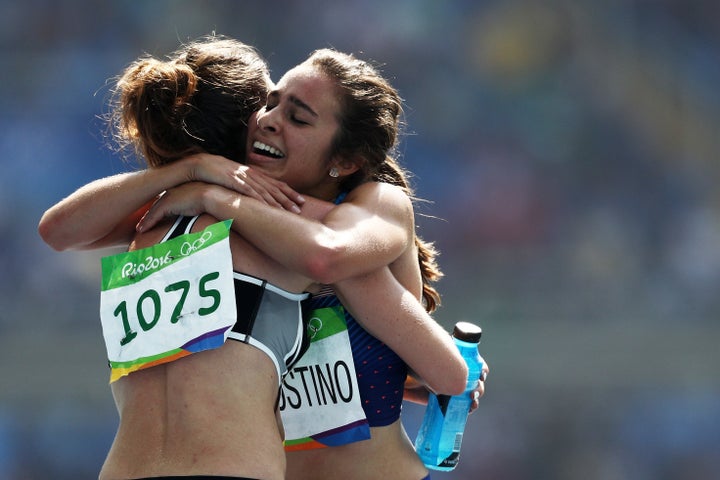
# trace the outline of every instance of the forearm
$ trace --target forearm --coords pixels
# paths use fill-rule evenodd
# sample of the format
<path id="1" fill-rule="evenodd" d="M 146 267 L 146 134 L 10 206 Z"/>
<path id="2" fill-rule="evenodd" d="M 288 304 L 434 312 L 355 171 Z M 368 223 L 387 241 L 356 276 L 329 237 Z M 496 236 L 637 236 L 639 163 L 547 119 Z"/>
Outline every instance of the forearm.
<path id="1" fill-rule="evenodd" d="M 276 208 L 271 207 L 256 200 L 217 186 L 207 185 L 202 193 L 201 210 L 219 219 L 233 219 L 232 229 L 259 248 L 270 257 L 287 268 L 305 275 L 316 281 L 326 280 L 316 277 L 310 257 L 323 249 L 331 250 L 332 246 L 322 244 L 334 234 L 317 219 L 323 215 L 322 201 L 310 199 L 303 206 L 301 216 Z M 192 209 L 177 202 L 185 214 Z"/>
<path id="2" fill-rule="evenodd" d="M 414 227 L 412 204 L 400 190 L 387 190 L 394 187 L 375 184 L 355 189 L 363 193 L 337 206 L 307 197 L 300 216 L 272 207 L 251 198 L 241 197 L 228 190 L 210 186 L 204 191 L 201 209 L 217 218 L 232 218 L 234 230 L 280 264 L 320 283 L 332 284 L 342 280 L 367 273 L 392 263 L 412 244 Z M 158 204 L 164 203 L 153 216 L 192 212 L 194 207 L 184 203 L 177 194 L 171 201 L 164 197 Z M 315 207 L 319 204 L 332 207 Z"/>
<path id="3" fill-rule="evenodd" d="M 425 384 L 412 375 L 408 375 L 404 389 L 403 400 L 419 404 L 425 405 L 427 404 L 430 393 Z"/>
<path id="4" fill-rule="evenodd" d="M 468 373 L 467 366 L 459 353 L 448 332 L 427 313 L 418 299 L 402 286 L 386 267 L 366 275 L 346 280 L 334 285 L 343 304 L 360 324 L 371 334 L 385 343 L 408 364 L 409 368 L 434 392 L 448 394 L 456 394 L 464 391 Z"/>
<path id="5" fill-rule="evenodd" d="M 251 198 L 238 196 L 234 192 L 209 186 L 203 201 L 204 210 L 217 218 L 233 220 L 232 229 L 255 245 L 270 257 L 287 268 L 300 273 L 320 283 L 331 283 L 362 274 L 390 263 L 398 256 L 404 247 L 400 242 L 388 243 L 368 241 L 364 238 L 358 238 L 357 230 L 327 225 L 321 220 L 329 210 L 339 207 L 308 197 L 300 216 L 280 209 L 270 207 Z"/>
<path id="6" fill-rule="evenodd" d="M 158 194 L 164 190 L 184 181 L 184 174 L 181 168 L 161 168 L 121 174 L 96 180 L 82 187 L 47 210 L 39 221 L 38 230 L 43 240 L 54 249 L 59 251 L 71 249 L 89 249 L 128 244 L 134 233 L 134 225 Z"/>
<path id="7" fill-rule="evenodd" d="M 205 212 L 219 219 L 233 219 L 232 229 L 280 264 L 317 282 L 332 284 L 342 280 L 367 273 L 392 263 L 405 251 L 413 246 L 414 216 L 411 201 L 400 188 L 385 184 L 371 183 L 356 188 L 348 195 L 348 199 L 339 205 L 307 198 L 299 215 L 271 206 L 252 197 L 247 197 L 221 186 L 203 182 L 189 183 L 169 190 L 152 207 L 139 226 L 141 231 L 151 228 L 165 217 L 180 215 L 190 216 Z"/>

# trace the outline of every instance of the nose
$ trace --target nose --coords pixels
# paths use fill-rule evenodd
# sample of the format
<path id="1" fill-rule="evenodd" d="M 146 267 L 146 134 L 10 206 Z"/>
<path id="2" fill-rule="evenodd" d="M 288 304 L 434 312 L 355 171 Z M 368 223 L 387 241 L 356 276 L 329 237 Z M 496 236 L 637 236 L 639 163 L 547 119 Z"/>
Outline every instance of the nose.
<path id="1" fill-rule="evenodd" d="M 275 113 L 277 109 L 267 110 L 264 108 L 258 112 L 256 121 L 259 129 L 263 131 L 268 132 L 276 133 L 279 131 L 280 123 L 278 117 Z"/>

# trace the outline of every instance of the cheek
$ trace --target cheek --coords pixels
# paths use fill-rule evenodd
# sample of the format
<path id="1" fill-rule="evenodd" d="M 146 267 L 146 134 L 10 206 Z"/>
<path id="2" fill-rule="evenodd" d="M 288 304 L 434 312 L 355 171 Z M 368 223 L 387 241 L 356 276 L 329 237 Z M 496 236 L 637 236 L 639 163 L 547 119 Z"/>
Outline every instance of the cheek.
<path id="1" fill-rule="evenodd" d="M 327 151 L 320 147 L 320 142 L 314 142 L 310 139 L 306 139 L 301 147 L 303 153 L 301 157 L 302 159 L 296 166 L 302 164 L 302 168 L 308 170 L 317 171 L 320 166 L 327 163 Z"/>

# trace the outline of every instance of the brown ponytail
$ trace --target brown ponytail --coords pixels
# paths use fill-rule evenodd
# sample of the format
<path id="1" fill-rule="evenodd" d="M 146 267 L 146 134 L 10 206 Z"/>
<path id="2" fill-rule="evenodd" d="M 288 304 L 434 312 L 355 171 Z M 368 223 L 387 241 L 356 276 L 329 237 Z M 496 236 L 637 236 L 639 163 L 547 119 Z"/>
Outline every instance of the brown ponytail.
<path id="1" fill-rule="evenodd" d="M 244 161 L 248 117 L 264 104 L 270 84 L 269 72 L 266 64 L 254 48 L 241 42 L 220 36 L 208 36 L 187 44 L 169 56 L 168 60 L 161 60 L 148 56 L 138 59 L 127 67 L 119 77 L 112 92 L 110 113 L 107 117 L 116 149 L 122 152 L 130 149 L 151 167 L 167 164 L 190 154 L 202 151 L 223 156 L 240 162 Z"/>
<path id="2" fill-rule="evenodd" d="M 415 233 L 415 242 L 418 253 L 418 257 L 423 283 L 423 299 L 426 310 L 431 313 L 437 309 L 441 303 L 441 296 L 433 284 L 443 276 L 436 259 L 439 254 L 433 243 L 425 241 Z M 385 182 L 401 187 L 410 198 L 415 200 L 412 189 L 409 182 L 407 173 L 393 157 L 388 156 L 385 161 L 380 166 L 373 179 L 374 181 Z"/>
<path id="3" fill-rule="evenodd" d="M 184 119 L 191 107 L 190 102 L 197 89 L 198 79 L 193 71 L 189 66 L 175 62 L 164 62 L 151 58 L 143 58 L 130 65 L 118 82 L 116 91 L 117 101 L 114 120 L 116 127 L 115 139 L 122 147 L 134 145 L 137 154 L 142 155 L 150 167 L 156 167 L 198 150 L 197 144 L 188 137 L 184 128 Z"/>

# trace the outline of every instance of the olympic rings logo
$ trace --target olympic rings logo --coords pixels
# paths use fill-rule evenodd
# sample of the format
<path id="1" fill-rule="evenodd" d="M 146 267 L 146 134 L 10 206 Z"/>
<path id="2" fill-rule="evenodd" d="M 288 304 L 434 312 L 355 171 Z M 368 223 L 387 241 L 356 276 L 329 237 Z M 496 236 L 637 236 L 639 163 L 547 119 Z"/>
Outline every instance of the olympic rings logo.
<path id="1" fill-rule="evenodd" d="M 180 250 L 180 254 L 183 256 L 187 256 L 199 250 L 209 241 L 212 236 L 212 232 L 206 230 L 203 235 L 191 243 L 185 242 L 181 245 Z"/>

